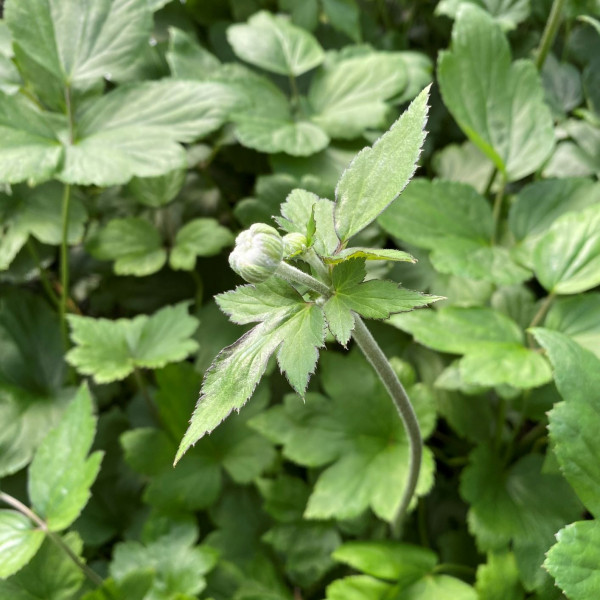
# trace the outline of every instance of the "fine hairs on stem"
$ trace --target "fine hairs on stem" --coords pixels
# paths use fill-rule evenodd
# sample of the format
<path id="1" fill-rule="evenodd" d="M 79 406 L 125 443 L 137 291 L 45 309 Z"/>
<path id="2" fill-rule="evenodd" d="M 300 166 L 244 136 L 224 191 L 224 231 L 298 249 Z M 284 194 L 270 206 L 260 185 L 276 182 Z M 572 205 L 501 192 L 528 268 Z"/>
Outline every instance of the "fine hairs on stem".
<path id="1" fill-rule="evenodd" d="M 392 528 L 396 536 L 400 535 L 402 523 L 415 492 L 418 480 L 422 458 L 423 444 L 419 425 L 412 405 L 404 388 L 383 352 L 360 316 L 354 313 L 355 328 L 352 333 L 353 338 L 368 361 L 372 366 L 392 399 L 405 428 L 409 442 L 410 456 L 409 474 L 399 508 L 392 524 Z M 282 261 L 274 274 L 290 282 L 303 285 L 327 298 L 331 296 L 332 291 L 326 284 L 296 268 Z"/>

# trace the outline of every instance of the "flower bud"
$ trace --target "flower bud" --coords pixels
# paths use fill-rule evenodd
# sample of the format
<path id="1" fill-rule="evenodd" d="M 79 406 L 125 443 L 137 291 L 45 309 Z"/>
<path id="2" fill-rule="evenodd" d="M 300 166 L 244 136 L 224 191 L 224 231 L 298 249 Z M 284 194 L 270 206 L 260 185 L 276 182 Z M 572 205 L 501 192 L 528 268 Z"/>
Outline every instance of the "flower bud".
<path id="1" fill-rule="evenodd" d="M 287 258 L 292 258 L 306 251 L 307 247 L 307 238 L 301 233 L 294 232 L 288 234 L 283 237 L 284 255 Z"/>
<path id="2" fill-rule="evenodd" d="M 276 271 L 283 258 L 284 243 L 281 237 L 275 228 L 265 224 L 258 223 L 252 225 L 249 229 L 244 231 L 237 236 L 234 249 L 229 256 L 229 262 L 232 269 L 248 282 L 255 284 L 265 281 Z"/>

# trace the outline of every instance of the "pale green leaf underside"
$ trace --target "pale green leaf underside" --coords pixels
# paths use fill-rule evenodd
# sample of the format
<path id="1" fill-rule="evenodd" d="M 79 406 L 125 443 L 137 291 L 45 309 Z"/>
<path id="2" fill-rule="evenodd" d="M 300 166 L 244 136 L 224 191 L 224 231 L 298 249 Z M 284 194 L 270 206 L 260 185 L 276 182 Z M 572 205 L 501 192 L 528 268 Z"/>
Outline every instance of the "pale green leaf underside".
<path id="1" fill-rule="evenodd" d="M 28 563 L 42 545 L 45 535 L 41 530 L 35 528 L 28 518 L 13 510 L 0 510 L 0 578 L 5 578 L 17 572 Z"/>
<path id="2" fill-rule="evenodd" d="M 533 267 L 537 277 L 544 288 L 557 294 L 576 294 L 593 288 L 600 283 L 600 204 L 595 204 L 584 210 L 566 214 L 556 220 L 547 232 L 539 240 L 533 253 Z"/>
<path id="3" fill-rule="evenodd" d="M 371 147 L 364 148 L 354 159 L 339 179 L 336 190 L 335 224 L 339 239 L 345 241 L 363 229 L 377 217 L 404 189 L 415 171 L 425 137 L 424 127 L 427 119 L 429 88 L 425 88 L 403 114 L 381 138 Z"/>
<path id="4" fill-rule="evenodd" d="M 169 363 L 183 360 L 198 349 L 198 344 L 191 337 L 198 325 L 198 320 L 188 314 L 186 302 L 177 305 L 165 307 L 151 316 L 140 315 L 132 319 L 107 320 L 73 315 L 69 316 L 69 323 L 71 327 L 71 336 L 76 345 L 68 353 L 65 359 L 81 373 L 93 376 L 94 380 L 100 384 L 123 379 L 133 372 L 135 368 L 161 368 Z"/>
<path id="5" fill-rule="evenodd" d="M 543 90 L 537 70 L 531 61 L 523 60 L 511 62 L 510 47 L 499 25 L 482 9 L 470 4 L 464 4 L 459 10 L 452 34 L 451 50 L 440 53 L 438 65 L 438 78 L 444 102 L 460 126 L 475 145 L 490 158 L 509 181 L 518 180 L 538 169 L 552 151 L 554 144 L 553 122 L 549 108 L 544 101 Z"/>
<path id="6" fill-rule="evenodd" d="M 297 76 L 319 65 L 324 60 L 324 53 L 318 42 L 309 32 L 292 24 L 283 17 L 273 15 L 265 11 L 254 14 L 249 20 L 247 24 L 238 24 L 230 26 L 227 30 L 227 38 L 237 56 L 243 60 L 260 67 L 268 71 L 283 75 Z"/>
<path id="7" fill-rule="evenodd" d="M 92 413 L 92 400 L 87 386 L 83 385 L 74 400 L 64 413 L 59 425 L 48 434 L 39 446 L 29 470 L 29 495 L 34 511 L 46 521 L 50 531 L 60 531 L 72 524 L 79 515 L 89 500 L 91 487 L 99 471 L 103 453 L 97 452 L 87 457 L 95 435 L 96 420 Z"/>
<path id="8" fill-rule="evenodd" d="M 333 138 L 351 139 L 357 137 L 367 128 L 379 128 L 383 126 L 388 108 L 386 101 L 400 93 L 406 87 L 407 77 L 405 62 L 400 53 L 373 53 L 325 64 L 317 73 L 311 84 L 308 99 L 315 114 L 311 119 Z"/>
<path id="9" fill-rule="evenodd" d="M 104 186 L 126 183 L 133 177 L 155 177 L 186 166 L 186 154 L 180 143 L 192 141 L 220 127 L 230 110 L 240 102 L 238 93 L 224 84 L 168 80 L 162 80 L 122 86 L 101 97 L 92 98 L 83 104 L 75 116 L 76 136 L 71 144 L 68 140 L 67 124 L 64 116 L 51 113 L 42 113 L 23 97 L 0 95 L 0 132 L 3 142 L 0 151 L 0 180 L 13 183 L 29 180 L 42 181 L 53 176 L 67 183 Z"/>
<path id="10" fill-rule="evenodd" d="M 416 259 L 409 254 L 400 250 L 390 249 L 364 248 L 362 247 L 355 247 L 351 248 L 347 248 L 331 256 L 326 256 L 322 258 L 325 263 L 334 265 L 344 261 L 356 258 L 363 258 L 367 260 L 381 260 L 399 262 L 416 262 Z"/>
<path id="11" fill-rule="evenodd" d="M 177 453 L 176 462 L 194 444 L 206 434 L 211 432 L 234 410 L 240 410 L 252 394 L 265 371 L 269 359 L 279 347 L 278 363 L 293 387 L 300 393 L 304 393 L 310 374 L 314 370 L 318 357 L 318 348 L 324 344 L 325 327 L 321 309 L 315 305 L 305 303 L 299 298 L 292 305 L 256 326 L 232 345 L 221 351 L 205 375 L 200 397 L 188 428 Z M 248 318 L 239 314 L 238 319 Z"/>
<path id="12" fill-rule="evenodd" d="M 411 182 L 403 193 L 379 218 L 379 222 L 385 230 L 401 240 L 432 251 L 430 258 L 432 263 L 439 272 L 488 281 L 502 285 L 509 285 L 521 282 L 530 277 L 530 272 L 513 261 L 506 248 L 492 245 L 490 240 L 493 236 L 494 224 L 491 207 L 487 201 L 469 185 L 451 181 L 418 179 Z"/>
<path id="13" fill-rule="evenodd" d="M 568 596 L 569 600 L 595 600 L 600 588 L 600 522 L 596 520 L 572 523 L 557 533 L 557 542 L 548 553 L 544 566 L 556 580 L 557 584 Z"/>

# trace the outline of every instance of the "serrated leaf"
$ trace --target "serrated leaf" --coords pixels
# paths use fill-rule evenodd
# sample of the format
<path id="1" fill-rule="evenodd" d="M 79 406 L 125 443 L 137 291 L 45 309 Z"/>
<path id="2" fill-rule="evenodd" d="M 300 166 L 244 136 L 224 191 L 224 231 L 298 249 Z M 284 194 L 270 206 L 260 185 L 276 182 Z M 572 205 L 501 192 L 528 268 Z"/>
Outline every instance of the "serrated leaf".
<path id="1" fill-rule="evenodd" d="M 585 209 L 574 213 L 569 213 L 556 220 L 550 228 L 539 240 L 533 253 L 533 266 L 536 276 L 545 289 L 556 294 L 576 294 L 592 288 L 600 283 L 600 204 L 597 203 Z"/>
<path id="2" fill-rule="evenodd" d="M 427 119 L 429 88 L 425 88 L 403 114 L 392 126 L 373 146 L 363 149 L 354 159 L 339 179 L 336 190 L 335 225 L 339 238 L 344 242 L 367 226 L 401 193 L 414 173 L 425 137 L 424 127 Z"/>
<path id="3" fill-rule="evenodd" d="M 339 60 L 332 59 L 326 62 L 312 80 L 308 98 L 314 114 L 311 119 L 333 138 L 352 139 L 362 134 L 368 128 L 383 128 L 388 108 L 386 101 L 401 93 L 407 84 L 407 73 L 404 59 L 400 53 L 373 52 L 365 55 Z"/>
<path id="4" fill-rule="evenodd" d="M 470 185 L 440 180 L 431 181 L 420 179 L 410 183 L 404 193 L 379 217 L 379 222 L 386 231 L 403 241 L 432 251 L 430 259 L 435 268 L 440 272 L 507 285 L 521 282 L 530 277 L 529 271 L 516 264 L 511 258 L 506 248 L 493 245 L 489 242 L 493 236 L 494 222 L 491 209 L 485 198 L 477 193 Z"/>
<path id="5" fill-rule="evenodd" d="M 556 404 L 549 414 L 549 427 L 550 435 L 561 470 L 588 510 L 598 518 L 600 514 L 600 445 L 597 432 L 600 425 L 600 360 L 561 333 L 537 327 L 533 332 L 537 340 L 546 350 L 554 367 L 556 384 L 564 402 Z"/>
<path id="6" fill-rule="evenodd" d="M 104 383 L 123 379 L 133 372 L 135 368 L 161 368 L 169 363 L 181 361 L 197 350 L 198 344 L 191 337 L 198 326 L 198 320 L 188 314 L 186 302 L 171 306 L 167 306 L 150 316 L 140 315 L 132 319 L 119 319 L 114 321 L 74 315 L 68 316 L 72 338 L 76 346 L 67 353 L 66 360 L 80 372 L 92 376 L 97 383 Z"/>
<path id="7" fill-rule="evenodd" d="M 234 410 L 240 410 L 252 394 L 265 371 L 270 356 L 281 346 L 278 356 L 279 365 L 289 379 L 291 385 L 296 386 L 299 393 L 303 393 L 310 374 L 314 369 L 318 356 L 317 348 L 323 346 L 325 331 L 321 309 L 313 304 L 305 303 L 300 297 L 290 308 L 269 318 L 252 329 L 232 345 L 222 350 L 206 373 L 201 393 L 188 430 L 182 441 L 176 457 L 176 463 L 189 448 L 205 435 L 213 430 Z"/>
<path id="8" fill-rule="evenodd" d="M 334 292 L 324 305 L 323 309 L 330 329 L 341 344 L 345 345 L 348 341 L 355 323 L 352 312 L 371 319 L 386 319 L 393 313 L 410 311 L 417 307 L 425 306 L 442 298 L 435 296 L 430 296 L 401 288 L 396 282 L 373 280 L 362 282 L 366 274 L 364 259 L 351 259 L 337 264 L 332 271 L 332 279 Z"/>
<path id="9" fill-rule="evenodd" d="M 394 518 L 408 474 L 408 439 L 392 402 L 373 372 L 363 359 L 356 355 L 345 356 L 327 353 L 322 358 L 323 385 L 332 398 L 308 393 L 304 404 L 296 395 L 287 397 L 283 406 L 276 406 L 252 419 L 250 425 L 274 441 L 283 444 L 283 455 L 299 465 L 325 468 L 318 478 L 311 495 L 304 516 L 310 519 L 348 519 L 356 517 L 369 507 L 381 518 L 390 521 Z M 422 434 L 426 438 L 432 431 L 435 421 L 433 398 L 421 385 L 407 391 L 416 399 L 415 408 L 420 421 Z M 426 493 L 432 482 L 433 464 L 430 452 L 425 449 L 417 493 Z"/>
<path id="10" fill-rule="evenodd" d="M 272 15 L 264 10 L 252 16 L 246 24 L 238 24 L 230 26 L 227 30 L 227 38 L 237 56 L 243 60 L 271 72 L 283 75 L 298 76 L 316 67 L 323 61 L 324 55 L 323 51 L 316 39 L 307 31 L 292 24 L 283 17 Z"/>
<path id="11" fill-rule="evenodd" d="M 224 84 L 186 81 L 163 80 L 121 86 L 101 97 L 90 99 L 76 112 L 77 137 L 72 144 L 66 146 L 65 163 L 58 177 L 64 182 L 105 186 L 125 183 L 133 177 L 157 177 L 186 165 L 185 151 L 180 143 L 190 142 L 219 128 L 230 110 L 240 102 L 237 92 Z"/>
<path id="12" fill-rule="evenodd" d="M 416 262 L 416 259 L 409 254 L 400 250 L 372 248 L 355 247 L 353 248 L 347 248 L 331 256 L 323 257 L 323 261 L 327 264 L 337 264 L 344 261 L 362 257 L 366 260 L 381 260 L 399 262 Z"/>
<path id="13" fill-rule="evenodd" d="M 5 10 L 6 20 L 19 51 L 24 53 L 64 85 L 86 86 L 99 77 L 118 78 L 138 56 L 150 35 L 152 27 L 152 16 L 146 0 L 95 0 L 84 3 L 55 0 L 46 1 L 36 0 L 12 0 L 7 3 Z"/>
<path id="14" fill-rule="evenodd" d="M 92 414 L 92 400 L 86 385 L 80 388 L 76 397 L 64 413 L 60 424 L 47 435 L 38 448 L 29 470 L 28 490 L 33 510 L 46 521 L 49 531 L 60 531 L 72 524 L 79 515 L 89 500 L 91 487 L 98 474 L 103 453 L 97 452 L 87 457 L 95 435 L 96 421 Z"/>
<path id="15" fill-rule="evenodd" d="M 220 225 L 215 219 L 205 218 L 199 218 L 188 222 L 176 233 L 174 246 L 171 251 L 169 262 L 172 269 L 192 270 L 195 266 L 197 257 L 214 256 L 233 243 L 233 236 L 229 229 Z"/>
<path id="16" fill-rule="evenodd" d="M 451 50 L 440 53 L 438 64 L 438 78 L 444 102 L 464 132 L 493 162 L 509 181 L 521 179 L 539 168 L 551 152 L 554 145 L 554 132 L 551 114 L 543 99 L 543 90 L 535 65 L 527 60 L 511 61 L 510 47 L 501 29 L 485 11 L 471 4 L 464 4 L 460 8 L 453 28 Z"/>
<path id="17" fill-rule="evenodd" d="M 551 544 L 556 530 L 577 518 L 581 509 L 579 502 L 561 475 L 550 475 L 542 472 L 543 457 L 535 454 L 524 456 L 508 469 L 502 466 L 501 461 L 487 445 L 477 447 L 471 454 L 469 466 L 463 471 L 460 489 L 462 497 L 471 504 L 468 515 L 469 528 L 475 537 L 480 550 L 503 550 L 508 543 L 512 542 L 521 575 L 526 585 L 530 586 L 540 572 L 539 568 L 543 562 L 544 554 Z"/>
<path id="18" fill-rule="evenodd" d="M 157 229 L 147 219 L 135 217 L 128 217 L 120 219 L 113 219 L 93 238 L 86 244 L 86 248 L 93 257 L 100 260 L 114 260 L 114 270 L 117 275 L 134 275 L 138 277 L 147 276 L 160 270 L 166 262 L 167 254 L 163 246 L 161 237 Z"/>
<path id="19" fill-rule="evenodd" d="M 549 551 L 544 566 L 556 580 L 557 585 L 567 594 L 570 600 L 594 600 L 600 585 L 600 570 L 597 565 L 600 558 L 600 522 L 595 520 L 572 523 L 557 533 L 557 542 Z"/>
<path id="20" fill-rule="evenodd" d="M 0 510 L 0 578 L 6 578 L 22 569 L 33 557 L 41 546 L 46 534 L 30 522 L 28 518 L 13 510 Z"/>
<path id="21" fill-rule="evenodd" d="M 35 598 L 44 598 L 44 600 L 71 600 L 83 583 L 84 574 L 73 562 L 67 554 L 55 544 L 46 538 L 40 549 L 29 563 L 16 574 L 5 580 L 0 580 L 0 600 L 31 600 Z M 81 556 L 83 544 L 77 533 L 70 532 L 62 540 L 76 556 Z"/>

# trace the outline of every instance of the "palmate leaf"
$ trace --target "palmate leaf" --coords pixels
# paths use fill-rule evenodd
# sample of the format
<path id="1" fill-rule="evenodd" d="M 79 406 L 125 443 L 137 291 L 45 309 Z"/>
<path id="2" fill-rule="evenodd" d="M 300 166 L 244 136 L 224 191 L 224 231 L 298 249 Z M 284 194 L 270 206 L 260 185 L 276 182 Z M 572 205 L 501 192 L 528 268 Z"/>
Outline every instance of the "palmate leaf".
<path id="1" fill-rule="evenodd" d="M 198 344 L 191 337 L 198 326 L 198 320 L 188 314 L 187 303 L 181 303 L 173 306 L 167 306 L 150 316 L 140 315 L 132 319 L 109 320 L 70 315 L 69 320 L 72 338 L 76 345 L 66 356 L 66 360 L 84 374 L 93 376 L 94 380 L 100 384 L 123 379 L 133 372 L 135 368 L 160 368 L 172 362 L 181 361 L 198 349 Z"/>
<path id="2" fill-rule="evenodd" d="M 429 91 L 429 86 L 419 94 L 403 114 L 381 138 L 371 147 L 364 148 L 354 159 L 343 173 L 336 188 L 335 227 L 340 240 L 344 242 L 363 229 L 377 217 L 405 188 L 415 171 L 425 137 L 424 127 L 427 119 Z"/>
<path id="3" fill-rule="evenodd" d="M 554 145 L 553 123 L 550 111 L 543 99 L 543 89 L 535 65 L 529 60 L 520 60 L 512 63 L 509 44 L 500 27 L 484 10 L 469 3 L 460 7 L 453 30 L 451 50 L 440 53 L 438 64 L 438 78 L 444 102 L 464 132 L 494 163 L 498 169 L 510 181 L 521 179 L 540 167 L 551 152 Z"/>
<path id="4" fill-rule="evenodd" d="M 305 404 L 296 396 L 288 396 L 283 405 L 276 406 L 252 419 L 249 424 L 275 442 L 283 445 L 284 456 L 298 464 L 310 467 L 324 467 L 312 491 L 304 516 L 311 519 L 350 519 L 356 517 L 369 507 L 382 519 L 392 521 L 399 505 L 408 474 L 409 445 L 405 430 L 392 402 L 366 361 L 355 354 L 347 357 L 338 354 L 326 353 L 322 359 L 322 382 L 330 398 L 314 393 L 307 394 Z M 409 393 L 415 400 L 415 408 L 425 439 L 435 426 L 434 399 L 426 387 L 418 385 L 409 389 Z M 432 483 L 434 467 L 430 451 L 425 449 L 417 491 L 419 495 L 426 493 Z"/>
<path id="5" fill-rule="evenodd" d="M 310 375 L 314 370 L 318 357 L 318 349 L 324 345 L 325 325 L 322 309 L 316 305 L 307 302 L 287 284 L 276 284 L 259 285 L 255 293 L 247 286 L 219 297 L 218 301 L 235 322 L 245 323 L 258 320 L 268 315 L 265 320 L 220 353 L 206 373 L 199 400 L 191 420 L 190 426 L 183 439 L 177 454 L 176 461 L 194 444 L 206 434 L 210 432 L 234 410 L 240 410 L 252 394 L 265 371 L 270 356 L 277 351 L 277 360 L 281 369 L 294 389 L 300 394 L 304 394 Z M 238 307 L 236 300 L 243 300 L 242 306 Z"/>

